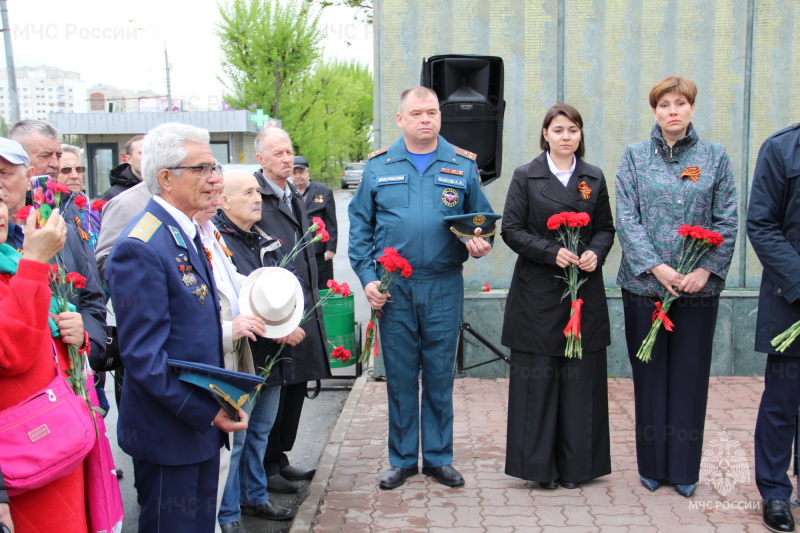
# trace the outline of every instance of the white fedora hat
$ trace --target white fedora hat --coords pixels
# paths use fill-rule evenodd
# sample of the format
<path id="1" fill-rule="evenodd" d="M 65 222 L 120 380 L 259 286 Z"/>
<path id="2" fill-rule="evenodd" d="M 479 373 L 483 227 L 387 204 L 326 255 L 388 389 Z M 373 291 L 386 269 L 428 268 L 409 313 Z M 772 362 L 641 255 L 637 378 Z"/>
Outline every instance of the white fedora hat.
<path id="1" fill-rule="evenodd" d="M 293 332 L 300 323 L 304 312 L 304 301 L 302 288 L 297 277 L 286 269 L 275 267 L 263 267 L 252 272 L 242 283 L 239 295 L 239 305 L 241 314 L 257 316 L 266 322 L 266 338 L 281 338 Z"/>

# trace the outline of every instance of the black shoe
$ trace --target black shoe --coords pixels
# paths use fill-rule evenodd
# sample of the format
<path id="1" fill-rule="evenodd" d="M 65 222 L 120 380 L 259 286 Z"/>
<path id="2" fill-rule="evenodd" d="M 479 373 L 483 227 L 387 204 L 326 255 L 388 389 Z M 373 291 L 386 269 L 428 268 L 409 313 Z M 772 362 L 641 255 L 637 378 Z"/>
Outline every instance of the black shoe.
<path id="1" fill-rule="evenodd" d="M 676 484 L 674 487 L 676 491 L 681 495 L 687 498 L 692 496 L 696 489 L 696 484 Z"/>
<path id="2" fill-rule="evenodd" d="M 309 480 L 314 477 L 316 470 L 314 469 L 303 469 L 290 465 L 280 468 L 280 475 L 285 479 L 290 481 Z"/>
<path id="3" fill-rule="evenodd" d="M 434 477 L 442 484 L 451 487 L 456 487 L 463 486 L 465 482 L 460 473 L 451 465 L 445 465 L 437 467 L 423 467 L 423 474 Z"/>
<path id="4" fill-rule="evenodd" d="M 763 503 L 763 523 L 765 527 L 771 531 L 778 533 L 790 533 L 795 531 L 795 525 L 788 500 L 784 499 L 766 499 Z"/>
<path id="5" fill-rule="evenodd" d="M 560 485 L 566 489 L 577 489 L 580 487 L 579 483 L 560 481 Z"/>
<path id="6" fill-rule="evenodd" d="M 287 508 L 272 504 L 269 500 L 268 500 L 256 506 L 249 506 L 241 505 L 241 515 L 254 516 L 266 519 L 284 521 L 294 518 L 294 512 Z"/>
<path id="7" fill-rule="evenodd" d="M 280 493 L 294 493 L 299 490 L 299 486 L 288 481 L 284 477 L 279 474 L 275 474 L 267 477 L 267 489 L 269 492 Z"/>
<path id="8" fill-rule="evenodd" d="M 543 489 L 549 490 L 553 490 L 557 489 L 559 485 L 559 481 L 550 481 L 548 482 L 538 482 L 539 486 Z"/>
<path id="9" fill-rule="evenodd" d="M 220 526 L 222 533 L 247 533 L 247 530 L 240 525 L 239 521 L 232 521 L 234 522 L 227 523 Z"/>
<path id="10" fill-rule="evenodd" d="M 403 485 L 406 479 L 415 475 L 419 472 L 417 467 L 408 468 L 392 467 L 381 476 L 379 484 L 380 489 L 385 490 L 391 490 Z"/>

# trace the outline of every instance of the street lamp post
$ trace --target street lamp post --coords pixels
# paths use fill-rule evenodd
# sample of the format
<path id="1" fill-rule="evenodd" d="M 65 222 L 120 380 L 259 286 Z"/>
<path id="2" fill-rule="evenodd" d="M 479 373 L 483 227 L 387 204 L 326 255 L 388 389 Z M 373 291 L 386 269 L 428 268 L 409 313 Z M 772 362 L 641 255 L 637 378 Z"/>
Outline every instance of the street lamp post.
<path id="1" fill-rule="evenodd" d="M 135 20 L 129 19 L 130 23 L 137 25 L 137 30 L 148 32 L 162 39 L 164 43 L 164 52 L 166 80 L 167 111 L 171 112 L 173 108 L 173 104 L 171 88 L 170 71 L 170 65 L 168 55 L 166 39 L 158 32 L 151 28 L 148 28 L 141 25 Z"/>

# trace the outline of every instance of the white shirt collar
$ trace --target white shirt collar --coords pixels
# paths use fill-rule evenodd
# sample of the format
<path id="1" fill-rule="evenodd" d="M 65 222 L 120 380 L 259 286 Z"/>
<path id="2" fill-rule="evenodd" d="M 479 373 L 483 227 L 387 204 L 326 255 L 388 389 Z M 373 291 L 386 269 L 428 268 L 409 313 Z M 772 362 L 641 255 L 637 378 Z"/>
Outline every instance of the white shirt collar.
<path id="1" fill-rule="evenodd" d="M 550 170 L 565 187 L 568 182 L 576 167 L 576 159 L 573 154 L 573 162 L 572 166 L 569 170 L 565 171 L 559 170 L 554 164 L 548 151 L 546 154 L 547 162 Z"/>
<path id="2" fill-rule="evenodd" d="M 193 241 L 196 233 L 195 220 L 191 219 L 184 213 L 158 195 L 154 195 L 153 199 L 160 205 L 172 216 L 189 239 Z"/>

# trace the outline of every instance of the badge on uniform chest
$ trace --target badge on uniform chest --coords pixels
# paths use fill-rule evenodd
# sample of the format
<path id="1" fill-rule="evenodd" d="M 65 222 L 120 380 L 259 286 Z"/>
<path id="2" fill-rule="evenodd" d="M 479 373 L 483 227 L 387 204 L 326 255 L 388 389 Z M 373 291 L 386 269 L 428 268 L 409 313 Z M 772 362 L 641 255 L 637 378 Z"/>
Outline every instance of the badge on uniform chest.
<path id="1" fill-rule="evenodd" d="M 444 205 L 448 207 L 453 207 L 457 205 L 459 200 L 459 194 L 457 190 L 449 187 L 443 190 L 441 194 L 441 198 Z"/>
<path id="2" fill-rule="evenodd" d="M 323 195 L 316 195 L 313 200 L 315 204 L 316 203 L 324 203 L 324 199 Z"/>
<path id="3" fill-rule="evenodd" d="M 193 269 L 192 265 L 188 264 L 188 257 L 185 253 L 181 253 L 174 259 L 178 264 L 178 268 L 182 275 L 182 282 L 188 287 L 197 284 L 197 279 L 195 275 L 192 271 Z"/>

